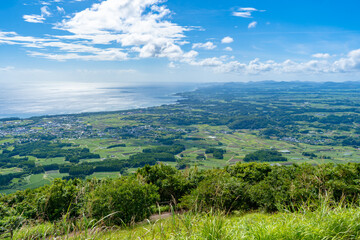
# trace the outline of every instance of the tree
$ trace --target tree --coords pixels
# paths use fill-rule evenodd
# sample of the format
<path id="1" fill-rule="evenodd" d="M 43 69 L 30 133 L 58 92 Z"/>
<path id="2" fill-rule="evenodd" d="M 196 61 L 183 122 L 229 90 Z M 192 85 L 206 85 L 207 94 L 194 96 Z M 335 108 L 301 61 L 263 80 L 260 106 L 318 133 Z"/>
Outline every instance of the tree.
<path id="1" fill-rule="evenodd" d="M 76 216 L 78 212 L 78 208 L 80 208 L 80 204 L 76 204 L 79 192 L 79 188 L 81 181 L 77 179 L 72 180 L 68 181 L 59 179 L 55 179 L 53 183 L 47 191 L 43 193 L 43 197 L 39 199 L 39 205 L 38 214 L 44 218 L 50 220 L 56 220 L 60 218 L 65 214 L 70 214 L 70 216 Z"/>
<path id="2" fill-rule="evenodd" d="M 9 208 L 2 204 L 0 204 L 0 236 L 4 234 L 10 234 L 10 239 L 13 239 L 13 235 L 15 230 L 19 228 L 20 228 L 24 221 L 24 218 L 16 212 L 14 208 Z"/>
<path id="3" fill-rule="evenodd" d="M 151 184 L 144 184 L 134 179 L 130 179 L 120 178 L 122 179 L 110 180 L 109 179 L 101 181 L 94 191 L 90 192 L 87 197 L 87 209 L 91 217 L 99 220 L 102 219 L 109 224 L 115 224 L 119 225 L 124 224 L 128 224 L 134 221 L 134 222 L 141 221 L 150 216 L 150 207 L 155 204 L 159 197 L 157 191 L 157 187 Z"/>

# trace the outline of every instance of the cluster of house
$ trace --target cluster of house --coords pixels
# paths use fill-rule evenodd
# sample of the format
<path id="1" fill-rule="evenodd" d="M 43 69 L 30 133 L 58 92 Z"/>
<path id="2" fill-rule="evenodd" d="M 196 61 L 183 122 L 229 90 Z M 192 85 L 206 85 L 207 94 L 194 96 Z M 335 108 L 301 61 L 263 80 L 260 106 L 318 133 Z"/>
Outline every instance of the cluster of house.
<path id="1" fill-rule="evenodd" d="M 70 116 L 63 116 L 61 117 L 44 118 L 33 120 L 24 120 L 12 121 L 4 122 L 0 123 L 0 137 L 13 136 L 20 137 L 26 137 L 30 142 L 31 138 L 37 138 L 38 135 L 44 135 L 53 136 L 59 138 L 70 135 L 70 136 L 78 138 L 83 137 L 87 137 L 94 133 L 90 127 L 76 117 Z"/>

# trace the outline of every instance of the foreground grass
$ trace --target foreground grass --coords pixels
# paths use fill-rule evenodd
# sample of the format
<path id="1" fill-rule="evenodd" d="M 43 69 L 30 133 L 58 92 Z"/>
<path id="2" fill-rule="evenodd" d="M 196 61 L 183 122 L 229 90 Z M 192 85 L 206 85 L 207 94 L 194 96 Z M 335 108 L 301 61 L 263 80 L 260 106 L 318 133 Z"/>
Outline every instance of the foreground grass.
<path id="1" fill-rule="evenodd" d="M 306 211 L 294 213 L 285 212 L 273 214 L 253 213 L 249 213 L 241 216 L 239 215 L 225 216 L 221 214 L 197 214 L 193 213 L 179 214 L 173 214 L 168 218 L 150 222 L 150 221 L 130 227 L 120 228 L 106 228 L 97 226 L 84 219 L 77 223 L 70 224 L 65 222 L 54 224 L 47 223 L 24 227 L 15 233 L 14 239 L 76 239 L 80 240 L 91 239 L 166 239 L 207 239 L 211 240 L 262 239 L 297 239 L 311 240 L 322 239 L 360 239 L 360 208 L 348 208 L 338 207 L 333 210 L 324 205 L 314 212 L 308 212 Z"/>

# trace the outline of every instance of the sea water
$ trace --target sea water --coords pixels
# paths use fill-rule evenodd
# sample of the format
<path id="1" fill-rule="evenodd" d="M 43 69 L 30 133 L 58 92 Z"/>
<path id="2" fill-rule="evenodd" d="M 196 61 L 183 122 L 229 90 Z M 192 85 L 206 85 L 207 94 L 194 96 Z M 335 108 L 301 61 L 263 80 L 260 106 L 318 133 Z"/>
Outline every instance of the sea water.
<path id="1" fill-rule="evenodd" d="M 181 98 L 174 93 L 190 91 L 195 89 L 199 85 L 187 83 L 163 83 L 123 84 L 120 86 L 115 84 L 107 85 L 99 83 L 45 83 L 35 84 L 26 83 L 18 85 L 5 85 L 0 88 L 0 118 L 15 117 L 25 118 L 33 116 L 67 114 L 91 112 L 114 111 L 148 107 L 174 103 Z"/>

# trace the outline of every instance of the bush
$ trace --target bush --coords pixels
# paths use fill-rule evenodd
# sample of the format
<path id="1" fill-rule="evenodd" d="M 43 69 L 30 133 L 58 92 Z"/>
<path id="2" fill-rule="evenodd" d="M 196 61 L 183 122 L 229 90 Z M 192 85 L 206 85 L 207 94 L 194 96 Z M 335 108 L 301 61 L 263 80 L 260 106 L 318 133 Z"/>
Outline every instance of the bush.
<path id="1" fill-rule="evenodd" d="M 231 176 L 227 173 L 223 171 L 213 172 L 213 175 L 209 176 L 203 181 L 199 184 L 197 188 L 193 190 L 190 194 L 186 196 L 181 199 L 181 206 L 188 209 L 204 211 L 216 210 L 229 212 L 233 210 L 247 210 L 250 208 L 248 206 L 249 200 L 246 196 L 246 184 Z"/>
<path id="2" fill-rule="evenodd" d="M 181 173 L 181 172 L 170 166 L 161 164 L 150 167 L 146 165 L 143 169 L 138 169 L 137 173 L 138 177 L 147 183 L 156 185 L 158 188 L 158 192 L 160 196 L 160 202 L 169 202 L 173 200 L 178 200 L 187 193 L 189 193 L 191 189 L 189 183 Z"/>
<path id="3" fill-rule="evenodd" d="M 253 184 L 262 180 L 267 176 L 272 169 L 270 165 L 267 163 L 260 163 L 252 162 L 250 163 L 237 163 L 236 165 L 232 166 L 226 167 L 226 171 L 230 173 L 231 175 L 232 176 L 240 179 L 249 183 L 249 184 Z"/>
<path id="4" fill-rule="evenodd" d="M 80 180 L 77 179 L 68 181 L 59 179 L 55 179 L 53 183 L 47 190 L 42 192 L 43 196 L 38 199 L 38 212 L 39 216 L 49 220 L 55 220 L 60 219 L 63 215 L 68 214 L 71 216 L 76 216 L 81 206 L 77 202 L 79 191 Z"/>
<path id="5" fill-rule="evenodd" d="M 127 224 L 134 222 L 141 221 L 150 216 L 150 208 L 159 198 L 156 186 L 149 184 L 143 184 L 136 180 L 132 179 L 125 179 L 110 180 L 105 180 L 101 181 L 94 191 L 89 193 L 88 197 L 87 208 L 91 217 L 92 217 L 98 220 L 104 218 L 104 222 L 108 224 L 118 224 L 116 225 Z"/>

